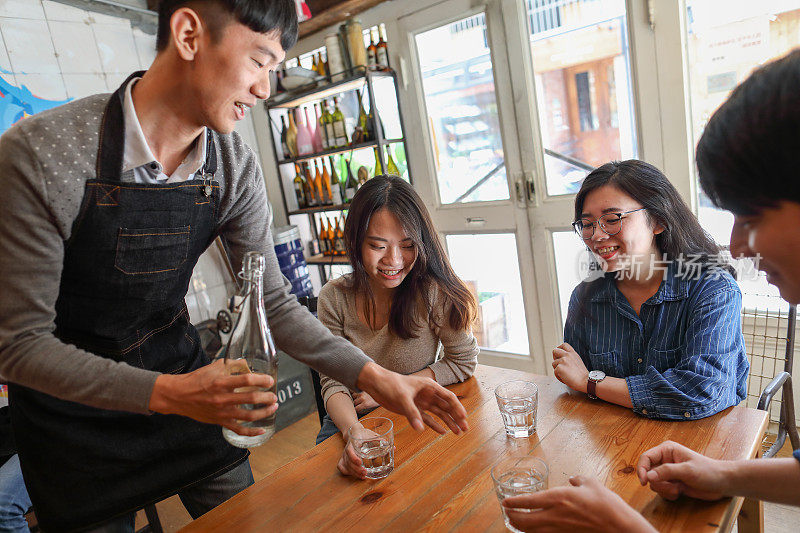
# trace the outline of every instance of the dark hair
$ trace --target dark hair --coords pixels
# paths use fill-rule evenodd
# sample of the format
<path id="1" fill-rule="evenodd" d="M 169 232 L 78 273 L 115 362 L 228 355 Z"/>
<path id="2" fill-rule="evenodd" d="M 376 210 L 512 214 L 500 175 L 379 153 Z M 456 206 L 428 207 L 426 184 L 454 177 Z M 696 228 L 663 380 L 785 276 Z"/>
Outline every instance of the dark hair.
<path id="1" fill-rule="evenodd" d="M 280 35 L 281 46 L 286 52 L 296 43 L 298 36 L 298 20 L 294 0 L 161 0 L 158 10 L 158 26 L 156 44 L 157 52 L 166 49 L 171 34 L 170 19 L 174 12 L 181 7 L 190 7 L 197 10 L 208 28 L 214 43 L 219 40 L 222 30 L 232 18 L 256 32 L 268 34 L 274 32 Z"/>
<path id="2" fill-rule="evenodd" d="M 798 154 L 800 154 L 800 48 L 758 69 L 734 90 L 727 101 L 716 111 L 708 122 L 698 143 L 696 157 L 700 184 L 713 203 L 736 214 L 748 215 L 776 205 L 781 200 L 800 202 L 800 181 L 797 177 Z"/>
<path id="3" fill-rule="evenodd" d="M 422 326 L 420 319 L 435 319 L 427 299 L 437 287 L 445 303 L 445 318 L 453 329 L 466 330 L 473 324 L 477 313 L 477 304 L 475 298 L 464 283 L 457 277 L 450 264 L 428 213 L 420 197 L 409 183 L 396 176 L 381 175 L 368 180 L 356 193 L 350 205 L 344 229 L 346 250 L 353 268 L 350 287 L 357 294 L 364 296 L 366 317 L 374 324 L 376 310 L 374 298 L 362 260 L 361 250 L 372 215 L 382 209 L 386 209 L 396 216 L 406 233 L 415 245 L 417 256 L 414 266 L 393 295 L 389 320 L 390 331 L 404 339 L 417 337 L 414 331 Z M 420 316 L 420 309 L 426 309 L 426 316 Z"/>
<path id="4" fill-rule="evenodd" d="M 664 230 L 655 237 L 656 244 L 660 252 L 666 255 L 667 260 L 674 260 L 682 256 L 698 254 L 707 257 L 703 262 L 715 262 L 707 256 L 718 256 L 720 248 L 702 228 L 693 213 L 683 200 L 675 188 L 661 171 L 652 165 L 637 159 L 607 163 L 592 171 L 585 179 L 575 199 L 575 220 L 580 220 L 586 195 L 602 186 L 611 185 L 617 187 L 642 205 L 651 224 L 663 226 Z"/>

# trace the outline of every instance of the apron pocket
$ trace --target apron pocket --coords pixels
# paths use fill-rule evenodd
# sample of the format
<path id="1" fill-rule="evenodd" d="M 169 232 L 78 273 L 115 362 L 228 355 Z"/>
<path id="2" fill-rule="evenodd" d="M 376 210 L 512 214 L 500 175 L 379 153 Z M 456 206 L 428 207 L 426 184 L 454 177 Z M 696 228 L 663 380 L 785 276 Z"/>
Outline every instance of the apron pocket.
<path id="1" fill-rule="evenodd" d="M 175 271 L 186 259 L 188 250 L 190 226 L 184 226 L 175 228 L 146 228 L 142 229 L 120 228 L 118 232 L 115 260 L 115 267 L 123 273 L 131 275 L 154 274 Z"/>

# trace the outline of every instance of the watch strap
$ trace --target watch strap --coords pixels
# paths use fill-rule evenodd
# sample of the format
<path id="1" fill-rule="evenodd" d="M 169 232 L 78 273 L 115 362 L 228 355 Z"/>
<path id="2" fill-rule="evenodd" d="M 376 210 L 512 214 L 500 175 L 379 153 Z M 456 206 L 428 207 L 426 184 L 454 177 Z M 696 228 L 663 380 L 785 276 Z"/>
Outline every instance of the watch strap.
<path id="1" fill-rule="evenodd" d="M 597 399 L 596 392 L 596 390 L 597 382 L 591 379 L 588 379 L 587 386 L 587 394 L 590 399 Z"/>

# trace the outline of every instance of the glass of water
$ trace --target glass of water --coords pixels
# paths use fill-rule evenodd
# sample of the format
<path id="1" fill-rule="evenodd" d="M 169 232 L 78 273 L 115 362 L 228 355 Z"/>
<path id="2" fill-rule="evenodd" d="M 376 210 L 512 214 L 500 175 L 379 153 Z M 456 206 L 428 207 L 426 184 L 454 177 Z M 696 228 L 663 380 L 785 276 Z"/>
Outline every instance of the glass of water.
<path id="1" fill-rule="evenodd" d="M 536 384 L 528 381 L 520 380 L 513 380 L 501 384 L 494 390 L 499 409 L 504 423 L 506 434 L 512 437 L 529 437 L 536 431 L 536 418 L 538 402 L 538 388 Z"/>
<path id="2" fill-rule="evenodd" d="M 369 479 L 380 479 L 386 477 L 393 471 L 394 463 L 393 422 L 387 418 L 380 417 L 365 417 L 348 429 L 349 440 L 356 454 L 360 457 L 367 472 L 365 476 Z"/>
<path id="3" fill-rule="evenodd" d="M 492 468 L 491 473 L 497 497 L 500 503 L 505 523 L 508 529 L 515 532 L 519 531 L 510 524 L 505 507 L 501 504 L 505 498 L 538 492 L 548 488 L 549 467 L 542 459 L 529 456 L 514 456 L 503 459 Z M 528 511 L 530 509 L 522 509 Z"/>

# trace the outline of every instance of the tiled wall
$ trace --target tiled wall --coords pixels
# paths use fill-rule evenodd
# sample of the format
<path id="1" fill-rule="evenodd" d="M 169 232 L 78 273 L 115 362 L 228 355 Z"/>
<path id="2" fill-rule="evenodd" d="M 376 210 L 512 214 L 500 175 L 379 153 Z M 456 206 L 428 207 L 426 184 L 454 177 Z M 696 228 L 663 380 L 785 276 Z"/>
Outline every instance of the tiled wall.
<path id="1" fill-rule="evenodd" d="M 49 0 L 0 0 L 0 77 L 17 88 L 27 87 L 35 97 L 48 100 L 61 101 L 115 90 L 131 72 L 148 68 L 155 56 L 155 37 L 132 26 L 129 20 L 92 12 Z M 218 310 L 224 308 L 235 287 L 214 245 L 199 261 L 192 278 L 186 300 L 192 321 L 196 323 L 215 317 Z M 248 116 L 246 120 L 240 122 L 237 129 L 247 143 L 258 153 L 253 120 Z"/>

